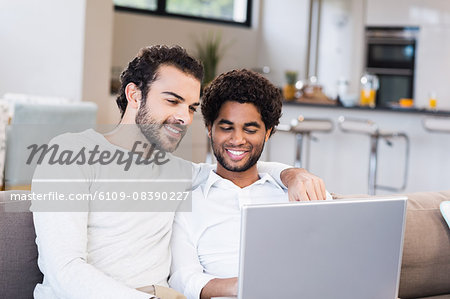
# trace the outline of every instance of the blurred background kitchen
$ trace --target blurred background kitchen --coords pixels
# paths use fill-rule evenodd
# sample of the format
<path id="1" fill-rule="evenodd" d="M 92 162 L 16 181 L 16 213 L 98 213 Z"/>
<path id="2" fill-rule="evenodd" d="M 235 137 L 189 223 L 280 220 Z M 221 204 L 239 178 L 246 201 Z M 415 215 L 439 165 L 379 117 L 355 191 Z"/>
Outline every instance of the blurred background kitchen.
<path id="1" fill-rule="evenodd" d="M 235 68 L 248 68 L 260 72 L 282 89 L 286 99 L 283 109 L 282 125 L 266 146 L 262 159 L 305 167 L 325 180 L 328 190 L 339 193 L 390 193 L 449 189 L 450 180 L 450 2 L 443 0 L 222 0 L 218 1 L 198 0 L 72 0 L 12 1 L 0 0 L 0 38 L 2 42 L 0 60 L 0 98 L 40 97 L 63 98 L 71 102 L 94 102 L 98 105 L 97 124 L 116 124 L 119 120 L 119 113 L 115 103 L 115 92 L 120 72 L 142 47 L 155 44 L 179 44 L 196 56 L 209 42 L 218 47 L 221 58 L 217 62 L 216 74 Z M 191 146 L 190 158 L 198 163 L 208 160 L 208 144 L 200 113 L 196 114 L 190 135 L 183 141 Z"/>

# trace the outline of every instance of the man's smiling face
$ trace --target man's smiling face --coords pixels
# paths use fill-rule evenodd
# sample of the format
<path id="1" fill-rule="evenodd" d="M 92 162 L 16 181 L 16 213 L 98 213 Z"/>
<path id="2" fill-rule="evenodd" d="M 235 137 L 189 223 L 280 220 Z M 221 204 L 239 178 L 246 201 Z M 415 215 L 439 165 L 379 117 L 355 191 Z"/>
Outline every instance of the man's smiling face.
<path id="1" fill-rule="evenodd" d="M 157 78 L 151 85 L 145 99 L 139 108 L 135 120 L 141 131 L 149 142 L 156 145 L 159 149 L 170 152 L 174 151 L 185 134 L 188 126 L 192 123 L 194 113 L 199 105 L 200 87 L 200 81 L 191 75 L 187 74 L 175 67 L 170 65 L 161 65 L 157 71 Z"/>
<path id="2" fill-rule="evenodd" d="M 241 103 L 233 101 L 227 101 L 221 107 L 217 118 L 212 125 L 208 128 L 215 157 L 217 158 L 218 163 L 218 173 L 221 167 L 228 171 L 235 172 L 243 172 L 248 170 L 252 167 L 256 167 L 256 163 L 261 155 L 265 142 L 269 138 L 271 130 L 266 130 L 265 126 L 260 113 L 255 105 L 251 103 Z"/>

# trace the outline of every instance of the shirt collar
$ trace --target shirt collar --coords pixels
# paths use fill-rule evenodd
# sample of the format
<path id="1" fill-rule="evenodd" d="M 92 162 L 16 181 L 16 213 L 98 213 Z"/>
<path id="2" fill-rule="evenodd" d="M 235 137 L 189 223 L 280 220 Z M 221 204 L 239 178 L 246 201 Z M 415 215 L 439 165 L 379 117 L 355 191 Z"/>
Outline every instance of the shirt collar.
<path id="1" fill-rule="evenodd" d="M 204 198 L 207 198 L 207 196 L 211 187 L 218 181 L 222 179 L 224 179 L 223 178 L 216 174 L 214 170 L 211 170 L 206 181 L 203 191 Z"/>
<path id="2" fill-rule="evenodd" d="M 250 186 L 258 184 L 263 184 L 267 182 L 271 183 L 272 184 L 281 190 L 285 191 L 284 190 L 276 181 L 270 174 L 266 173 L 259 173 L 260 179 L 251 185 Z"/>
<path id="3" fill-rule="evenodd" d="M 204 198 L 207 198 L 209 192 L 212 186 L 219 182 L 229 182 L 230 186 L 234 186 L 236 188 L 240 188 L 230 181 L 221 177 L 213 170 L 211 170 L 209 175 L 205 183 L 205 185 L 203 191 Z M 272 176 L 267 173 L 259 173 L 259 177 L 261 178 L 252 184 L 244 188 L 250 188 L 255 185 L 262 185 L 266 183 L 267 182 L 272 184 L 281 190 L 284 190 L 274 179 Z"/>

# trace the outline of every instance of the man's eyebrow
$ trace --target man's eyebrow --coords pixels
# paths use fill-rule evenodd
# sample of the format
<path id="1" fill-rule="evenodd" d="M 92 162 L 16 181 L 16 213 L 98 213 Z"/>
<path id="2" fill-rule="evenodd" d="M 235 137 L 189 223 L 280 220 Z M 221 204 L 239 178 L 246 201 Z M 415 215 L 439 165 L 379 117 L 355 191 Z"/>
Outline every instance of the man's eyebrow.
<path id="1" fill-rule="evenodd" d="M 181 96 L 173 92 L 168 91 L 165 91 L 161 93 L 164 94 L 171 95 L 175 97 L 181 101 L 185 101 L 185 99 Z"/>
<path id="2" fill-rule="evenodd" d="M 218 124 L 222 124 L 233 125 L 233 122 L 230 121 L 225 119 L 221 119 L 218 123 Z"/>
<path id="3" fill-rule="evenodd" d="M 257 128 L 261 128 L 260 124 L 256 122 L 248 122 L 244 124 L 245 127 L 252 126 L 256 127 Z"/>
<path id="4" fill-rule="evenodd" d="M 165 91 L 161 93 L 171 95 L 175 97 L 181 101 L 183 102 L 186 100 L 183 97 L 173 92 L 167 91 Z M 196 107 L 200 105 L 200 102 L 197 102 L 190 105 L 192 107 Z"/>

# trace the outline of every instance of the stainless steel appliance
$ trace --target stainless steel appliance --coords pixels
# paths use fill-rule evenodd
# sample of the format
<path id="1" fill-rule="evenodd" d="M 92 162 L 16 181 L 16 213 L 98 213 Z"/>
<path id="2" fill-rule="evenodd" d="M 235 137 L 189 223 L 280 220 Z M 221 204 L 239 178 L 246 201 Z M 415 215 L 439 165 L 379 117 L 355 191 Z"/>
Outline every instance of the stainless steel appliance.
<path id="1" fill-rule="evenodd" d="M 366 71 L 373 74 L 377 75 L 379 80 L 379 89 L 376 96 L 376 106 L 389 106 L 393 103 L 397 103 L 402 98 L 414 98 L 414 92 L 415 63 L 417 40 L 419 27 L 366 27 L 365 35 L 366 39 Z"/>

